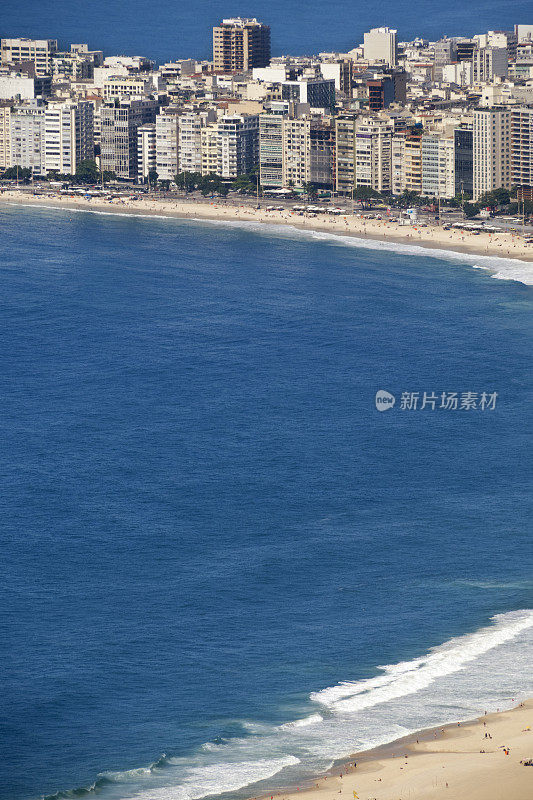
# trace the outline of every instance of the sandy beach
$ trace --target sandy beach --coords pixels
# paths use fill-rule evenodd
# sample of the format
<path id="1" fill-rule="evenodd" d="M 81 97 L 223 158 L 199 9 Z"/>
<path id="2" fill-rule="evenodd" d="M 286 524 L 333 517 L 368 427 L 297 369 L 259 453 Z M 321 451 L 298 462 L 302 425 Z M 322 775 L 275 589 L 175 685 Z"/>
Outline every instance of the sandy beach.
<path id="1" fill-rule="evenodd" d="M 323 232 L 435 249 L 440 249 L 473 255 L 497 257 L 532 262 L 533 258 L 533 244 L 527 244 L 520 235 L 509 233 L 492 234 L 488 233 L 477 234 L 454 229 L 446 230 L 441 226 L 422 227 L 415 225 L 404 226 L 392 221 L 363 219 L 360 215 L 332 216 L 326 214 L 314 217 L 288 210 L 282 211 L 267 211 L 264 207 L 257 209 L 249 206 L 218 202 L 214 200 L 171 200 L 147 198 L 106 200 L 100 198 L 86 199 L 82 196 L 34 195 L 31 191 L 5 190 L 0 196 L 0 200 L 8 203 L 31 204 L 73 209 L 101 211 L 112 213 L 148 215 L 236 222 L 240 221 L 292 226 L 303 230 Z M 533 283 L 533 265 L 530 278 Z"/>
<path id="2" fill-rule="evenodd" d="M 533 766 L 525 766 L 522 762 L 533 759 L 533 701 L 529 700 L 510 711 L 488 714 L 473 722 L 450 725 L 410 736 L 375 750 L 352 756 L 350 761 L 331 770 L 327 775 L 317 779 L 314 785 L 275 795 L 276 800 L 296 800 L 303 797 L 307 800 L 437 800 L 529 800 L 533 795 Z"/>

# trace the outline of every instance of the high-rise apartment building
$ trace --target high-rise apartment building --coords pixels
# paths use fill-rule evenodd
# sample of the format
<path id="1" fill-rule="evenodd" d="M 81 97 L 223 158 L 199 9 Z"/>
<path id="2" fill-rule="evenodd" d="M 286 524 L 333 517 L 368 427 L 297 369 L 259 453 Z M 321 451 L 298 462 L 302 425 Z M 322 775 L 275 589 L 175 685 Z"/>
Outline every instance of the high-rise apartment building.
<path id="1" fill-rule="evenodd" d="M 94 61 L 92 56 L 87 53 L 70 51 L 68 52 L 56 52 L 52 57 L 52 71 L 54 82 L 72 80 L 76 81 L 81 80 L 87 80 L 92 78 L 94 73 Z"/>
<path id="2" fill-rule="evenodd" d="M 0 169 L 5 169 L 11 166 L 11 138 L 10 134 L 11 114 L 11 110 L 12 104 L 7 101 L 0 101 Z"/>
<path id="3" fill-rule="evenodd" d="M 511 112 L 511 185 L 533 187 L 533 107 L 525 107 L 523 108 L 513 108 Z"/>
<path id="4" fill-rule="evenodd" d="M 508 54 L 506 48 L 488 47 L 481 47 L 474 51 L 472 59 L 472 80 L 473 84 L 482 83 L 491 83 L 495 77 L 503 77 L 507 76 L 508 70 Z"/>
<path id="5" fill-rule="evenodd" d="M 91 102 L 81 100 L 77 102 L 53 102 L 47 106 L 44 116 L 44 167 L 47 174 L 54 171 L 64 174 L 75 174 L 78 165 L 85 159 L 94 159 L 93 113 L 93 106 Z"/>
<path id="6" fill-rule="evenodd" d="M 156 128 L 155 123 L 149 123 L 139 127 L 137 131 L 138 155 L 138 159 L 137 178 L 147 183 L 151 172 L 156 171 Z"/>
<path id="7" fill-rule="evenodd" d="M 101 162 L 102 170 L 116 173 L 117 177 L 134 180 L 138 173 L 138 129 L 148 123 L 154 123 L 158 106 L 157 101 L 151 100 L 124 99 L 105 102 L 100 110 L 101 128 Z"/>
<path id="8" fill-rule="evenodd" d="M 283 150 L 283 185 L 287 187 L 300 187 L 311 180 L 311 146 L 310 135 L 311 123 L 309 119 L 287 119 L 283 120 L 282 132 Z"/>
<path id="9" fill-rule="evenodd" d="M 39 100 L 31 100 L 12 107 L 10 119 L 11 165 L 31 169 L 33 175 L 45 175 L 44 150 L 44 117 L 46 108 L 43 102 Z"/>
<path id="10" fill-rule="evenodd" d="M 225 18 L 220 25 L 213 28 L 213 59 L 215 71 L 248 71 L 256 67 L 267 67 L 270 61 L 270 27 L 259 22 L 254 18 Z"/>
<path id="11" fill-rule="evenodd" d="M 157 116 L 155 121 L 156 143 L 156 169 L 159 180 L 173 180 L 178 173 L 179 169 L 179 161 L 178 157 L 179 145 L 179 116 L 176 109 L 166 109 Z"/>
<path id="12" fill-rule="evenodd" d="M 310 131 L 310 182 L 323 188 L 333 188 L 335 184 L 335 127 L 334 118 L 312 119 Z"/>
<path id="13" fill-rule="evenodd" d="M 386 27 L 372 29 L 364 35 L 364 58 L 371 62 L 382 62 L 392 67 L 396 65 L 397 59 L 397 31 Z"/>
<path id="14" fill-rule="evenodd" d="M 392 191 L 394 195 L 399 195 L 406 191 L 422 194 L 422 144 L 423 128 L 419 125 L 395 132 L 392 139 L 391 156 L 392 163 L 391 172 Z"/>
<path id="15" fill-rule="evenodd" d="M 355 187 L 364 186 L 382 192 L 387 192 L 391 190 L 391 162 L 393 125 L 385 121 L 370 117 L 361 117 L 356 120 L 355 133 Z"/>
<path id="16" fill-rule="evenodd" d="M 2 63 L 10 63 L 17 64 L 33 62 L 36 76 L 44 76 L 52 73 L 52 58 L 58 49 L 57 40 L 48 39 L 38 40 L 34 40 L 26 38 L 3 38 L 0 44 Z"/>
<path id="17" fill-rule="evenodd" d="M 336 156 L 335 183 L 337 191 L 343 193 L 351 193 L 355 185 L 355 140 L 357 115 L 351 113 L 344 115 L 339 115 L 335 120 Z"/>
<path id="18" fill-rule="evenodd" d="M 259 128 L 259 115 L 228 115 L 220 119 L 218 123 L 219 151 L 219 167 L 218 174 L 224 178 L 234 178 L 239 175 L 249 173 L 254 169 L 258 162 Z"/>
<path id="19" fill-rule="evenodd" d="M 201 112 L 188 112 L 181 115 L 179 119 L 178 139 L 179 155 L 179 172 L 202 172 L 202 130 L 210 123 L 215 121 L 216 114 L 212 111 L 203 111 Z"/>
<path id="20" fill-rule="evenodd" d="M 429 134 L 422 135 L 421 142 L 422 182 L 421 194 L 426 197 L 449 199 L 455 197 L 455 148 L 454 135 Z"/>
<path id="21" fill-rule="evenodd" d="M 380 191 L 390 191 L 392 187 L 392 142 L 394 129 L 392 123 L 370 116 L 358 116 L 354 114 L 349 114 L 336 118 L 336 190 L 347 194 L 357 187 L 367 187 Z"/>
<path id="22" fill-rule="evenodd" d="M 335 105 L 335 80 L 321 77 L 302 76 L 295 80 L 286 80 L 281 83 L 281 98 L 285 101 L 291 101 L 299 103 L 307 103 L 312 108 L 332 110 Z"/>
<path id="23" fill-rule="evenodd" d="M 219 174 L 220 164 L 218 125 L 214 124 L 201 129 L 201 171 L 202 175 Z"/>
<path id="24" fill-rule="evenodd" d="M 475 201 L 485 193 L 501 187 L 510 188 L 511 184 L 510 148 L 511 144 L 511 112 L 509 108 L 503 107 L 479 108 L 474 110 L 473 119 L 474 189 L 473 195 Z"/>
<path id="25" fill-rule="evenodd" d="M 454 130 L 455 188 L 455 195 L 469 198 L 473 196 L 473 131 L 471 127 L 459 127 Z"/>
<path id="26" fill-rule="evenodd" d="M 283 187 L 283 115 L 279 113 L 264 113 L 259 116 L 259 147 L 260 169 L 260 181 L 262 186 L 278 188 Z"/>

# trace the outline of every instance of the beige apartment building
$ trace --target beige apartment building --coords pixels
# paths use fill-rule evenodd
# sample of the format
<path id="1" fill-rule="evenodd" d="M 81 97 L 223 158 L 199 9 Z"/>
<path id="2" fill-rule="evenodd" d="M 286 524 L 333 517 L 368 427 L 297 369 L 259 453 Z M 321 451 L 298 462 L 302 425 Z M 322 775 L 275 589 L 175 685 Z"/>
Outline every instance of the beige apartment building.
<path id="1" fill-rule="evenodd" d="M 136 99 L 143 99 L 150 96 L 154 89 L 152 81 L 148 78 L 140 76 L 125 76 L 113 75 L 103 81 L 103 93 L 105 101 L 127 98 Z"/>
<path id="2" fill-rule="evenodd" d="M 12 63 L 17 64 L 33 62 L 35 66 L 35 74 L 40 77 L 47 75 L 52 73 L 52 58 L 58 49 L 58 45 L 57 40 L 50 39 L 36 40 L 25 38 L 3 38 L 0 43 L 1 59 L 2 63 Z"/>
<path id="3" fill-rule="evenodd" d="M 227 72 L 248 71 L 256 67 L 267 67 L 270 61 L 270 27 L 259 22 L 254 18 L 225 18 L 220 25 L 213 28 L 213 54 L 214 70 Z"/>
<path id="4" fill-rule="evenodd" d="M 311 122 L 307 119 L 284 119 L 282 127 L 283 169 L 283 186 L 288 187 L 301 187 L 310 181 L 311 159 L 311 145 L 310 136 Z"/>
<path id="5" fill-rule="evenodd" d="M 493 108 L 478 108 L 474 110 L 473 119 L 474 200 L 478 199 L 485 193 L 501 187 L 510 189 L 511 183 L 511 160 L 510 156 L 511 138 L 511 110 L 507 107 L 495 107 Z"/>
<path id="6" fill-rule="evenodd" d="M 219 143 L 218 126 L 214 124 L 207 127 L 202 128 L 200 132 L 201 144 L 201 171 L 202 175 L 219 174 L 220 152 L 219 154 L 220 147 Z"/>
<path id="7" fill-rule="evenodd" d="M 511 114 L 511 185 L 533 187 L 533 107 L 513 108 Z"/>
<path id="8" fill-rule="evenodd" d="M 0 101 L 0 169 L 10 168 L 11 164 L 11 145 L 10 132 L 11 110 L 11 103 L 7 101 Z"/>

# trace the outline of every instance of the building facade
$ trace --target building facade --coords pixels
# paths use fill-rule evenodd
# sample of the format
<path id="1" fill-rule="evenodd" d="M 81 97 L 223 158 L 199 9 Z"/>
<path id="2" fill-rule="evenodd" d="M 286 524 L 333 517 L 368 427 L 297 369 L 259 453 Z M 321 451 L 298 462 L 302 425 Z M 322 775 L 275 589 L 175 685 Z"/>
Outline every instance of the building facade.
<path id="1" fill-rule="evenodd" d="M 421 139 L 422 184 L 421 189 L 421 194 L 426 197 L 431 197 L 439 199 L 449 199 L 455 197 L 455 141 L 453 136 L 434 134 L 424 134 Z"/>
<path id="2" fill-rule="evenodd" d="M 454 130 L 454 148 L 455 170 L 455 194 L 462 197 L 471 198 L 473 195 L 473 173 L 474 169 L 473 160 L 473 132 L 472 128 L 460 127 Z"/>
<path id="3" fill-rule="evenodd" d="M 35 69 L 35 74 L 40 77 L 52 74 L 52 57 L 58 50 L 57 40 L 50 39 L 36 40 L 25 38 L 3 38 L 0 43 L 1 61 L 4 63 L 20 64 L 29 62 L 33 62 Z"/>
<path id="4" fill-rule="evenodd" d="M 283 187 L 283 115 L 275 113 L 266 113 L 259 116 L 259 148 L 260 170 L 260 181 L 262 186 L 277 188 Z"/>
<path id="5" fill-rule="evenodd" d="M 31 169 L 33 175 L 40 176 L 45 175 L 44 144 L 44 117 L 46 108 L 43 102 L 38 100 L 32 100 L 20 105 L 16 105 L 11 109 L 10 122 L 11 166 L 17 166 Z"/>
<path id="6" fill-rule="evenodd" d="M 118 177 L 134 181 L 138 173 L 138 129 L 148 123 L 154 123 L 158 106 L 156 101 L 150 100 L 136 100 L 124 99 L 105 102 L 100 110 L 101 126 L 101 162 L 102 170 L 114 172 Z"/>
<path id="7" fill-rule="evenodd" d="M 156 144 L 156 169 L 159 180 L 169 180 L 173 181 L 179 170 L 179 114 L 174 110 L 168 109 L 157 115 L 155 122 Z"/>
<path id="8" fill-rule="evenodd" d="M 533 107 L 514 108 L 511 112 L 511 185 L 533 187 Z"/>
<path id="9" fill-rule="evenodd" d="M 371 62 L 383 62 L 389 66 L 395 66 L 397 61 L 397 31 L 386 27 L 372 29 L 364 35 L 364 58 Z"/>
<path id="10" fill-rule="evenodd" d="M 145 183 L 148 182 L 150 174 L 156 171 L 156 128 L 155 123 L 149 123 L 139 127 L 137 131 L 138 155 L 138 160 L 137 175 L 138 179 Z"/>
<path id="11" fill-rule="evenodd" d="M 232 115 L 223 117 L 218 121 L 219 155 L 219 169 L 217 174 L 224 178 L 234 178 L 242 174 L 250 173 L 258 164 L 259 140 L 259 120 L 258 115 Z"/>
<path id="12" fill-rule="evenodd" d="M 510 154 L 511 118 L 511 112 L 509 108 L 503 107 L 478 108 L 473 111 L 473 157 L 474 167 L 473 194 L 474 200 L 478 200 L 483 194 L 498 188 L 510 188 L 511 184 Z"/>
<path id="13" fill-rule="evenodd" d="M 94 159 L 93 112 L 93 105 L 89 102 L 81 100 L 77 102 L 56 102 L 48 104 L 44 116 L 44 167 L 46 174 L 53 172 L 58 172 L 62 174 L 75 174 L 78 164 L 87 159 Z"/>
<path id="14" fill-rule="evenodd" d="M 215 71 L 234 72 L 248 71 L 257 67 L 267 67 L 270 61 L 270 27 L 259 22 L 254 18 L 225 18 L 220 25 L 213 28 L 213 62 Z"/>

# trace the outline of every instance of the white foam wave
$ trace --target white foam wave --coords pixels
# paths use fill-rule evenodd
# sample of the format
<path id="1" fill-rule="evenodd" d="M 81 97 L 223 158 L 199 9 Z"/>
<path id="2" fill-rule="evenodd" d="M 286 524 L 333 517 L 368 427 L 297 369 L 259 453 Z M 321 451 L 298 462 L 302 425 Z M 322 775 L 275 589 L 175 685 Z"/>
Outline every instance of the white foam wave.
<path id="1" fill-rule="evenodd" d="M 313 714 L 301 719 L 290 722 L 284 724 L 279 727 L 283 730 L 291 730 L 291 729 L 308 727 L 322 723 L 324 718 L 319 714 Z"/>
<path id="2" fill-rule="evenodd" d="M 141 767 L 123 771 L 108 771 L 100 773 L 99 777 L 114 782 L 119 783 L 145 777 L 151 775 L 153 770 L 152 766 L 148 767 Z"/>
<path id="3" fill-rule="evenodd" d="M 533 627 L 533 611 L 518 611 L 494 617 L 494 624 L 474 633 L 454 638 L 444 644 L 432 649 L 429 655 L 406 662 L 378 667 L 384 674 L 375 678 L 352 682 L 344 682 L 311 694 L 311 700 L 326 706 L 336 713 L 346 714 L 364 710 L 373 706 L 416 693 L 426 688 L 438 679 L 464 669 L 468 664 L 487 652 L 512 639 L 528 628 Z"/>
<path id="4" fill-rule="evenodd" d="M 237 790 L 247 787 L 278 774 L 286 767 L 296 765 L 300 763 L 299 759 L 291 755 L 284 757 L 236 763 L 230 762 L 214 764 L 190 770 L 183 781 L 177 786 L 169 786 L 137 792 L 129 797 L 147 800 L 198 800 L 202 798 Z"/>
<path id="5" fill-rule="evenodd" d="M 339 245 L 366 249 L 381 250 L 418 256 L 426 256 L 448 260 L 458 260 L 476 269 L 483 269 L 493 273 L 491 277 L 501 280 L 513 280 L 533 287 L 533 263 L 505 256 L 484 256 L 440 248 L 434 248 L 416 244 L 406 244 L 395 241 L 374 239 L 323 231 L 302 229 L 290 224 L 279 224 L 242 219 L 234 220 L 222 220 L 199 217 L 186 217 L 152 213 L 143 213 L 132 210 L 128 212 L 115 210 L 104 211 L 91 208 L 75 208 L 51 205 L 1 201 L 8 205 L 76 213 L 87 213 L 108 216 L 130 217 L 195 223 L 248 230 L 261 234 L 305 238 L 313 238 L 332 242 Z"/>

